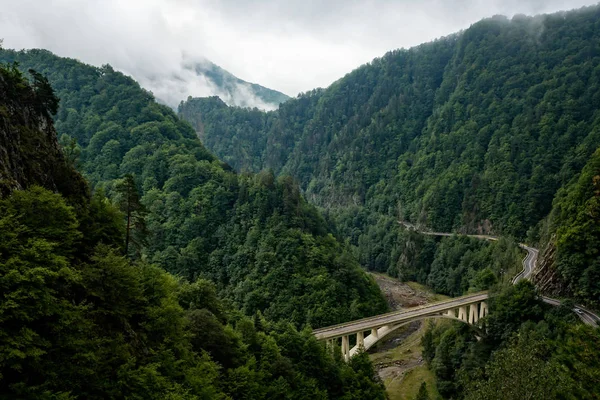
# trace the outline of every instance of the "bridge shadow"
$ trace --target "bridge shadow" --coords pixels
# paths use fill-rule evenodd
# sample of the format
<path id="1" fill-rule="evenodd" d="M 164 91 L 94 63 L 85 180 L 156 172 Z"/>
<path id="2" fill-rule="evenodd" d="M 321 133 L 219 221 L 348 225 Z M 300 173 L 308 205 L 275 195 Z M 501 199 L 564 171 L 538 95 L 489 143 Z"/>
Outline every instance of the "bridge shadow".
<path id="1" fill-rule="evenodd" d="M 356 344 L 349 350 L 349 358 L 361 351 L 367 351 L 372 348 L 378 343 L 382 342 L 386 338 L 399 329 L 412 323 L 413 322 L 430 320 L 435 319 L 443 319 L 457 321 L 467 325 L 474 335 L 478 340 L 485 336 L 485 327 L 484 320 L 480 320 L 477 324 L 469 324 L 468 322 L 458 318 L 444 315 L 434 315 L 430 316 L 427 316 L 398 324 L 392 326 L 388 326 L 378 329 L 377 337 L 371 334 L 363 338 L 363 345 L 360 346 L 357 339 Z"/>

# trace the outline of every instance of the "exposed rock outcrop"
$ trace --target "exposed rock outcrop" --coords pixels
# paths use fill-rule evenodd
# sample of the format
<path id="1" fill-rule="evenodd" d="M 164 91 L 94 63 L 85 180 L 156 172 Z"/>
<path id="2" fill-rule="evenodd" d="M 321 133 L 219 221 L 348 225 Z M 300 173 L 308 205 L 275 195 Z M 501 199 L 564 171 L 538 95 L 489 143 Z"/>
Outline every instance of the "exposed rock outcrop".
<path id="1" fill-rule="evenodd" d="M 36 82 L 39 86 L 27 84 L 22 75 L 13 67 L 0 67 L 0 198 L 15 190 L 24 189 L 35 184 L 62 194 L 71 201 L 78 202 L 87 196 L 88 191 L 87 186 L 81 175 L 71 166 L 66 161 L 58 142 L 48 107 L 48 99 L 50 95 L 55 108 L 58 102 L 46 81 Z"/>
<path id="2" fill-rule="evenodd" d="M 555 236 L 554 234 L 542 250 L 536 266 L 531 276 L 532 281 L 537 287 L 541 293 L 550 297 L 571 297 L 572 295 L 561 278 L 554 265 L 556 251 Z"/>

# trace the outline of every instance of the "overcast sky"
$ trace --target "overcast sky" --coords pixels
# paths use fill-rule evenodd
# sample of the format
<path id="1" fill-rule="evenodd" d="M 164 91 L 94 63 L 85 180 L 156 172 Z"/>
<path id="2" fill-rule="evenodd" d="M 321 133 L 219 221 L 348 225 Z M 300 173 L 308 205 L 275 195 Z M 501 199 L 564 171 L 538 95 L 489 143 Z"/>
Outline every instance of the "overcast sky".
<path id="1" fill-rule="evenodd" d="M 281 1 L 247 0 L 0 0 L 0 34 L 6 48 L 46 48 L 62 56 L 68 56 L 96 65 L 108 63 L 137 79 L 152 90 L 161 90 L 158 83 L 165 74 L 179 74 L 183 60 L 208 59 L 241 78 L 293 95 L 317 87 L 325 87 L 356 67 L 392 49 L 412 46 L 458 31 L 483 18 L 498 14 L 511 16 L 517 13 L 534 14 L 577 8 L 598 2 L 582 0 L 288 0 Z M 205 95 L 206 88 L 200 82 L 197 88 L 185 88 L 195 95 Z"/>

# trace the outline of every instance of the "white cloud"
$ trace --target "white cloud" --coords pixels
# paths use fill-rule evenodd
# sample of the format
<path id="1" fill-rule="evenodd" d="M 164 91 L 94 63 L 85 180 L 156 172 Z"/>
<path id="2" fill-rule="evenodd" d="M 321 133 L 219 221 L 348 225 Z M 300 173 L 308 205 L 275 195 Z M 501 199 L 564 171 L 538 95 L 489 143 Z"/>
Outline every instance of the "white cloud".
<path id="1" fill-rule="evenodd" d="M 517 13 L 532 14 L 576 8 L 596 2 L 587 0 L 395 0 L 292 0 L 282 1 L 248 0 L 0 0 L 0 37 L 4 37 L 6 48 L 46 48 L 62 56 L 73 57 L 95 65 L 108 63 L 132 76 L 162 99 L 172 104 L 190 95 L 199 96 L 214 94 L 215 89 L 210 83 L 189 75 L 183 68 L 183 61 L 208 59 L 241 78 L 291 95 L 320 86 L 326 86 L 354 68 L 392 49 L 412 46 L 463 29 L 482 18 L 498 14 L 513 15 Z"/>

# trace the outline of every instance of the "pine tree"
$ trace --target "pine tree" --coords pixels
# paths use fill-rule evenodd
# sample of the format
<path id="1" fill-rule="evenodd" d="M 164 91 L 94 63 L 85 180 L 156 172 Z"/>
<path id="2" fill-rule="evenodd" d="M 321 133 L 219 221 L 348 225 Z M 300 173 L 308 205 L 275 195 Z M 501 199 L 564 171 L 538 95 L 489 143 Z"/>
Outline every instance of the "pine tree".
<path id="1" fill-rule="evenodd" d="M 425 382 L 423 382 L 420 387 L 419 391 L 416 397 L 416 400 L 429 400 L 429 396 L 427 390 L 427 386 Z"/>
<path id="2" fill-rule="evenodd" d="M 117 202 L 119 209 L 125 214 L 126 222 L 125 255 L 129 256 L 129 252 L 130 244 L 134 246 L 138 256 L 145 242 L 148 235 L 148 231 L 146 226 L 145 219 L 147 212 L 145 208 L 141 203 L 139 194 L 132 174 L 128 174 L 118 181 L 115 187 L 118 195 Z"/>

